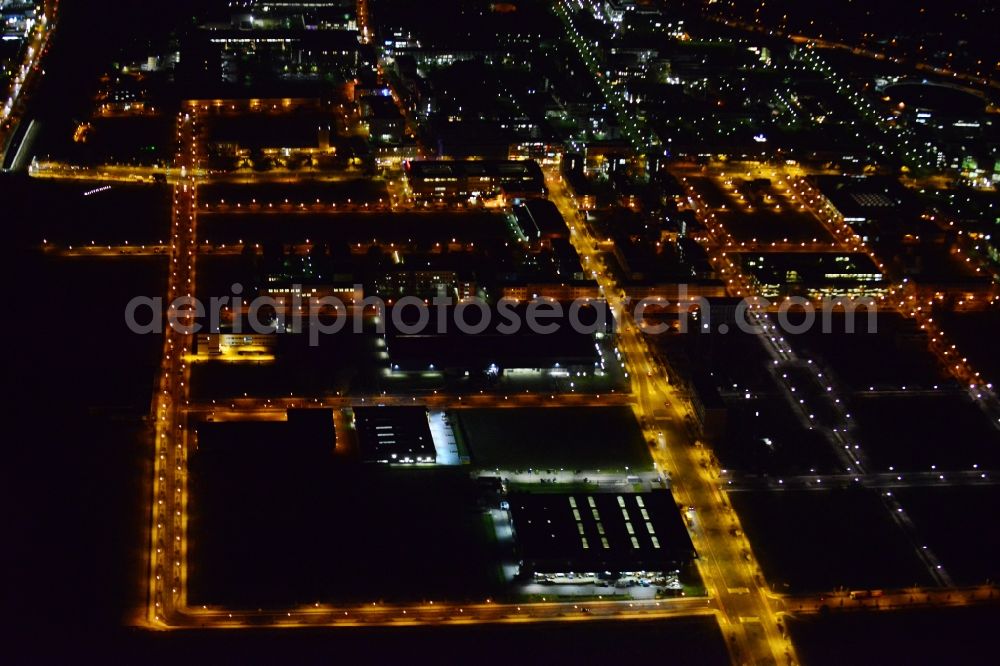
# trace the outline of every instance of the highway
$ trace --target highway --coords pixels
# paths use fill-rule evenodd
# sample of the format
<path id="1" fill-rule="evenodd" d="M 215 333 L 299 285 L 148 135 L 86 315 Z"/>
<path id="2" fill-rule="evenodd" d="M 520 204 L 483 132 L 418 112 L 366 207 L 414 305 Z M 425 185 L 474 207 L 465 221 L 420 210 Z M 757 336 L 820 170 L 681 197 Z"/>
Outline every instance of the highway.
<path id="1" fill-rule="evenodd" d="M 200 169 L 182 174 L 179 166 L 170 167 L 103 165 L 91 167 L 84 167 L 53 162 L 40 162 L 31 171 L 31 177 L 58 180 L 73 180 L 91 182 L 154 183 L 160 177 L 172 184 L 182 184 L 194 176 L 203 177 L 207 175 L 206 171 Z"/>

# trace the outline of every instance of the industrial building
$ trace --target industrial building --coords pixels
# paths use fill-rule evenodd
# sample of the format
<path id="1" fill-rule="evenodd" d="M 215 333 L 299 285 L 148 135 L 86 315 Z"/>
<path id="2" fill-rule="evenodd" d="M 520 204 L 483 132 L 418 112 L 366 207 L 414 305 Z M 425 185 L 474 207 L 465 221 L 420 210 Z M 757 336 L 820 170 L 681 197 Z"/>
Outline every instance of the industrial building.
<path id="1" fill-rule="evenodd" d="M 761 295 L 767 298 L 775 298 L 788 295 L 806 296 L 813 299 L 847 297 L 877 296 L 885 292 L 888 286 L 882 271 L 866 253 L 821 253 L 801 252 L 797 253 L 770 253 L 766 255 L 732 253 L 734 258 L 753 282 Z"/>
<path id="2" fill-rule="evenodd" d="M 662 578 L 693 560 L 697 555 L 672 496 L 666 489 L 641 493 L 612 492 L 574 493 L 513 493 L 508 499 L 521 566 L 521 574 L 531 576 L 538 582 L 562 582 L 568 580 L 580 583 L 625 581 L 633 584 Z"/>
<path id="3" fill-rule="evenodd" d="M 535 196 L 545 196 L 546 192 L 543 175 L 538 163 L 531 160 L 507 161 L 429 161 L 417 160 L 404 163 L 405 177 L 414 198 L 418 200 L 437 200 L 480 198 L 491 198 L 501 195 L 511 198 Z"/>
<path id="4" fill-rule="evenodd" d="M 436 460 L 436 451 L 428 420 L 427 408 L 419 407 L 393 407 L 379 406 L 377 407 L 354 407 L 354 422 L 358 437 L 362 459 L 367 462 L 375 462 L 387 464 L 433 464 Z"/>
<path id="5" fill-rule="evenodd" d="M 556 239 L 569 239 L 569 230 L 566 223 L 555 204 L 545 199 L 530 199 L 527 201 L 514 207 L 514 212 L 518 227 L 522 235 L 531 241 L 546 241 L 550 242 Z"/>

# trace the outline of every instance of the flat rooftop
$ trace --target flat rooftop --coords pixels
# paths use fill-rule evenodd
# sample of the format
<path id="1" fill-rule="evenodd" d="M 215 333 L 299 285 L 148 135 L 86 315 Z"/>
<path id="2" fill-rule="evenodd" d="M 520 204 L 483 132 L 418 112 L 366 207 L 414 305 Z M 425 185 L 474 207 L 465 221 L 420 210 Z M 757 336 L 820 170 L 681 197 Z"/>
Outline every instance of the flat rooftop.
<path id="1" fill-rule="evenodd" d="M 531 199 L 513 209 L 522 233 L 529 238 L 548 238 L 553 237 L 568 238 L 569 230 L 566 223 L 555 204 L 545 199 Z"/>
<path id="2" fill-rule="evenodd" d="M 645 493 L 566 493 L 512 494 L 509 499 L 517 541 L 525 567 L 536 573 L 580 572 L 611 573 L 662 571 L 675 568 L 692 560 L 696 555 L 670 491 L 661 490 Z"/>
<path id="3" fill-rule="evenodd" d="M 544 177 L 538 164 L 532 160 L 414 160 L 406 163 L 405 168 L 408 176 L 414 179 L 421 180 L 436 178 L 445 179 L 472 178 L 497 178 L 505 180 L 523 179 L 544 183 Z"/>
<path id="4" fill-rule="evenodd" d="M 814 178 L 819 189 L 849 221 L 864 221 L 889 217 L 896 217 L 916 214 L 911 197 L 897 180 L 885 177 L 816 176 Z"/>
<path id="5" fill-rule="evenodd" d="M 365 461 L 372 462 L 405 464 L 434 463 L 436 459 L 436 452 L 428 420 L 427 410 L 422 407 L 358 407 L 353 410 L 362 456 Z"/>

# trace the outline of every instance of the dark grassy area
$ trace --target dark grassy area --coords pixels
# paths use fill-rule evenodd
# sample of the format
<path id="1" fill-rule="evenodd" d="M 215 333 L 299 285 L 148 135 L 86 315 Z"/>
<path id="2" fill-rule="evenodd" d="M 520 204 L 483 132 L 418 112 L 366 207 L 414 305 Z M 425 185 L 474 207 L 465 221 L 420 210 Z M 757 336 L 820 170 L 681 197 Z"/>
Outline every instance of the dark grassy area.
<path id="1" fill-rule="evenodd" d="M 26 253 L 17 257 L 18 280 L 43 291 L 49 296 L 23 299 L 21 314 L 32 326 L 20 335 L 8 360 L 8 380 L 14 390 L 6 405 L 11 445 L 0 473 L 6 537 L 3 558 L 8 575 L 4 587 L 4 607 L 17 618 L 7 634 L 7 662 L 24 663 L 10 657 L 22 647 L 32 652 L 31 662 L 40 663 L 39 651 L 75 645 L 83 641 L 106 642 L 145 600 L 144 577 L 145 482 L 149 475 L 150 440 L 146 424 L 162 341 L 159 336 L 136 336 L 124 328 L 124 304 L 136 292 L 159 293 L 166 264 L 147 260 L 54 260 Z"/>
<path id="2" fill-rule="evenodd" d="M 832 373 L 834 380 L 847 390 L 867 390 L 872 387 L 898 389 L 904 386 L 911 388 L 948 384 L 949 380 L 937 361 L 928 349 L 926 337 L 914 322 L 894 313 L 878 313 L 869 330 L 869 317 L 864 307 L 849 316 L 842 312 L 818 313 L 815 324 L 808 331 L 798 334 L 785 333 L 785 337 L 797 352 L 805 358 L 814 360 L 825 371 Z M 793 313 L 788 318 L 794 326 L 800 324 L 801 316 Z M 854 332 L 848 332 L 852 320 Z M 824 331 L 824 316 L 827 323 Z"/>
<path id="3" fill-rule="evenodd" d="M 736 242 L 779 243 L 810 243 L 814 241 L 821 243 L 830 243 L 833 239 L 818 220 L 808 214 L 792 210 L 783 206 L 782 211 L 776 211 L 770 206 L 754 205 L 753 212 L 732 210 L 737 205 L 735 201 L 730 201 L 727 205 L 730 211 L 717 214 L 719 221 L 732 236 Z"/>
<path id="4" fill-rule="evenodd" d="M 159 166 L 167 164 L 172 160 L 175 148 L 174 117 L 168 113 L 157 116 L 132 116 L 112 118 L 94 117 L 89 120 L 91 128 L 84 143 L 73 141 L 73 128 L 66 126 L 53 131 L 41 147 L 39 158 L 44 161 L 49 159 L 74 165 Z"/>
<path id="5" fill-rule="evenodd" d="M 796 416 L 786 399 L 780 396 L 772 396 L 765 398 L 735 399 L 727 400 L 729 411 L 724 436 L 712 447 L 724 469 L 764 474 L 783 475 L 841 471 L 842 466 L 834 453 L 831 445 L 819 430 L 808 430 Z"/>
<path id="6" fill-rule="evenodd" d="M 56 181 L 37 179 L 11 179 L 18 195 L 8 201 L 14 210 L 14 215 L 21 214 L 31 219 L 31 225 L 23 229 L 27 242 L 39 247 L 46 241 L 61 248 L 90 245 L 156 244 L 167 241 L 169 237 L 171 190 L 164 185 L 127 185 L 94 181 Z M 109 185 L 109 190 L 94 192 Z"/>
<path id="7" fill-rule="evenodd" d="M 991 486 L 910 489 L 893 491 L 916 525 L 917 529 L 951 576 L 960 585 L 978 585 L 988 580 L 1000 582 L 1000 560 L 996 557 L 1000 549 L 1000 533 L 993 527 L 1000 512 L 1000 488 Z"/>
<path id="8" fill-rule="evenodd" d="M 302 243 L 308 240 L 318 243 L 369 243 L 374 239 L 383 243 L 418 243 L 431 247 L 435 242 L 453 239 L 462 242 L 480 242 L 511 239 L 511 231 L 502 215 L 483 212 L 466 212 L 460 213 L 441 211 L 424 213 L 241 214 L 234 215 L 216 214 L 202 214 L 199 219 L 199 236 L 209 242 L 217 244 L 231 244 L 241 241 L 267 243 Z"/>
<path id="9" fill-rule="evenodd" d="M 629 407 L 577 408 L 470 409 L 453 412 L 469 448 L 473 464 L 482 468 L 498 468 L 511 470 L 548 469 L 623 471 L 626 466 L 633 470 L 649 469 L 651 465 L 650 455 L 637 421 Z"/>
<path id="10" fill-rule="evenodd" d="M 278 335 L 274 361 L 266 362 L 232 363 L 210 361 L 192 365 L 192 391 L 196 399 L 223 399 L 245 396 L 268 397 L 326 395 L 342 392 L 371 393 L 377 390 L 379 365 L 374 335 L 369 332 L 354 334 L 351 329 L 352 323 L 348 322 L 342 332 L 317 336 L 320 342 L 317 346 L 310 346 L 308 333 Z"/>
<path id="11" fill-rule="evenodd" d="M 794 619 L 788 622 L 796 649 L 803 662 L 815 666 L 841 666 L 845 664 L 920 664 L 978 665 L 996 662 L 996 627 L 1000 625 L 1000 610 L 996 607 L 981 607 L 907 611 L 835 613 Z"/>
<path id="12" fill-rule="evenodd" d="M 790 200 L 772 186 L 760 193 L 769 197 L 770 204 L 763 201 L 748 201 L 754 210 L 748 212 L 734 196 L 725 190 L 713 179 L 705 177 L 689 178 L 707 205 L 717 208 L 725 206 L 726 210 L 716 212 L 718 220 L 733 237 L 736 242 L 753 242 L 766 243 L 787 241 L 791 243 L 810 242 L 830 243 L 833 239 L 818 220 L 811 215 L 792 206 Z M 739 189 L 745 179 L 745 172 L 741 174 L 732 173 L 734 185 Z"/>
<path id="13" fill-rule="evenodd" d="M 162 336 L 158 334 L 139 335 L 129 330 L 125 317 L 126 306 L 135 296 L 155 297 L 166 293 L 166 257 L 139 257 L 104 259 L 78 258 L 57 259 L 47 256 L 35 256 L 30 269 L 39 273 L 21 273 L 25 285 L 43 280 L 52 287 L 49 296 L 29 299 L 29 311 L 38 316 L 28 319 L 33 323 L 32 332 L 24 335 L 21 349 L 25 360 L 31 363 L 32 384 L 18 386 L 20 391 L 30 391 L 35 381 L 43 382 L 39 393 L 27 396 L 40 399 L 52 392 L 67 400 L 78 400 L 92 407 L 132 410 L 145 417 L 150 407 L 150 392 L 156 377 L 162 350 Z M 138 321 L 145 324 L 150 315 L 147 307 L 135 314 Z"/>
<path id="14" fill-rule="evenodd" d="M 716 386 L 723 391 L 732 391 L 772 392 L 776 390 L 773 379 L 768 370 L 771 360 L 758 335 L 742 332 L 734 327 L 728 334 L 720 334 L 717 330 L 720 321 L 709 321 L 711 332 L 702 332 L 694 322 L 690 323 L 689 332 L 680 334 L 647 335 L 646 339 L 667 361 L 674 374 L 688 377 L 694 369 L 703 367 L 709 371 Z"/>
<path id="15" fill-rule="evenodd" d="M 224 204 L 233 208 L 239 203 L 243 208 L 252 205 L 258 205 L 265 208 L 270 205 L 280 209 L 284 206 L 298 207 L 303 204 L 310 208 L 320 202 L 325 205 L 349 203 L 360 204 L 369 203 L 373 205 L 389 201 L 389 195 L 384 181 L 360 178 L 334 181 L 310 179 L 307 174 L 301 176 L 302 180 L 290 183 L 283 182 L 229 183 L 213 183 L 200 186 L 198 191 L 200 204 L 216 205 Z"/>
<path id="16" fill-rule="evenodd" d="M 815 491 L 742 492 L 730 495 L 767 579 L 776 592 L 828 591 L 838 587 L 861 588 L 892 588 L 929 583 L 929 576 L 905 536 L 893 522 L 875 492 L 853 490 Z"/>
<path id="17" fill-rule="evenodd" d="M 1000 337 L 1000 311 L 994 308 L 980 312 L 964 312 L 954 313 L 944 312 L 935 314 L 936 320 L 940 323 L 947 338 L 952 341 L 975 369 L 980 372 L 985 380 L 996 385 L 1000 384 L 1000 354 L 997 354 L 993 343 Z"/>
<path id="18" fill-rule="evenodd" d="M 192 603 L 223 604 L 238 607 L 283 607 L 312 602 L 444 599 L 482 600 L 498 593 L 500 583 L 495 548 L 477 507 L 474 486 L 466 474 L 452 470 L 391 470 L 385 467 L 355 466 L 297 456 L 278 443 L 233 442 L 222 451 L 192 456 L 192 505 L 189 598 Z"/>
<path id="19" fill-rule="evenodd" d="M 930 471 L 933 465 L 939 470 L 971 470 L 976 464 L 985 469 L 1000 468 L 1000 432 L 990 424 L 987 416 L 963 395 L 935 396 L 856 398 L 851 406 L 851 414 L 859 427 L 858 442 L 870 461 L 872 471 L 886 471 L 893 466 L 895 470 Z"/>
<path id="20" fill-rule="evenodd" d="M 197 275 L 195 295 L 207 305 L 212 298 L 232 298 L 233 286 L 238 283 L 243 289 L 245 295 L 258 278 L 259 271 L 255 270 L 255 258 L 240 255 L 202 254 L 197 259 Z"/>

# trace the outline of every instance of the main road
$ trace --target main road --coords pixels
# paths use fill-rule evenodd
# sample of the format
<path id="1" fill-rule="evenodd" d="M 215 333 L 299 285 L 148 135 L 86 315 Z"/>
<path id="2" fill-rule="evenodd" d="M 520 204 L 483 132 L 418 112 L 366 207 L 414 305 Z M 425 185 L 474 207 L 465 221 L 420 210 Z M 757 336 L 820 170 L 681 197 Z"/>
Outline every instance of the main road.
<path id="1" fill-rule="evenodd" d="M 624 307 L 624 293 L 601 264 L 597 243 L 557 170 L 549 168 L 545 174 L 550 198 L 557 206 L 570 227 L 572 241 L 586 268 L 591 269 L 612 308 L 619 315 L 619 345 L 625 357 L 626 375 L 630 379 L 638 413 L 649 438 L 653 441 L 652 454 L 657 468 L 669 475 L 674 496 L 686 506 L 692 540 L 699 554 L 699 571 L 712 599 L 718 604 L 722 625 L 734 662 L 761 664 L 796 663 L 795 651 L 779 621 L 780 599 L 770 594 L 733 510 L 707 462 L 709 454 L 684 426 L 691 416 L 691 408 L 666 381 L 641 334 Z"/>
<path id="2" fill-rule="evenodd" d="M 178 325 L 165 327 L 161 375 L 153 401 L 154 437 L 154 460 L 150 538 L 147 616 L 146 621 L 157 628 L 172 625 L 177 610 L 186 604 L 186 528 L 187 512 L 186 475 L 187 435 L 185 419 L 181 409 L 188 401 L 190 368 L 186 359 L 192 348 L 192 336 L 183 329 L 193 323 L 193 317 L 177 299 L 192 298 L 194 293 L 196 245 L 197 184 L 195 178 L 187 173 L 199 162 L 198 121 L 194 110 L 178 116 L 177 136 L 180 147 L 175 161 L 185 179 L 174 186 L 168 283 L 168 315 L 175 318 Z"/>

